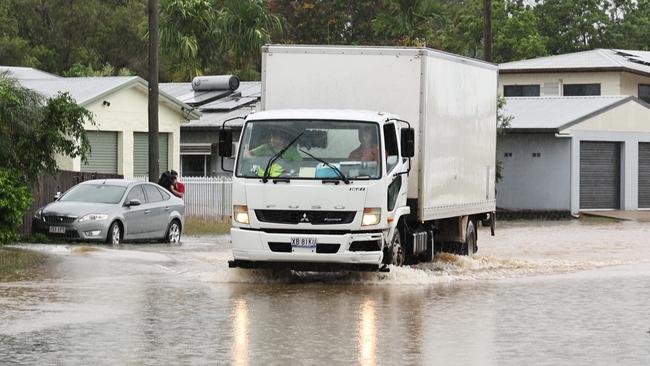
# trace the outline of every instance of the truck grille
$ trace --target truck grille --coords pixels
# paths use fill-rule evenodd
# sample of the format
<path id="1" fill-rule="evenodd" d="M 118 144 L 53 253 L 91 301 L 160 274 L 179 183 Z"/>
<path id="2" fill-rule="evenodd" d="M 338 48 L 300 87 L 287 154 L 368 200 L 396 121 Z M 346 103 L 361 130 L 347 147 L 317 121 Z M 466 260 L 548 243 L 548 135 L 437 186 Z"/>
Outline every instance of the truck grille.
<path id="1" fill-rule="evenodd" d="M 354 219 L 356 212 L 352 211 L 308 211 L 286 210 L 254 210 L 258 221 L 263 222 L 285 224 L 295 224 L 304 223 L 316 225 L 326 225 L 347 224 L 351 223 Z"/>
<path id="2" fill-rule="evenodd" d="M 73 222 L 76 218 L 77 217 L 61 216 L 44 216 L 45 220 L 46 223 L 51 224 L 69 224 Z"/>

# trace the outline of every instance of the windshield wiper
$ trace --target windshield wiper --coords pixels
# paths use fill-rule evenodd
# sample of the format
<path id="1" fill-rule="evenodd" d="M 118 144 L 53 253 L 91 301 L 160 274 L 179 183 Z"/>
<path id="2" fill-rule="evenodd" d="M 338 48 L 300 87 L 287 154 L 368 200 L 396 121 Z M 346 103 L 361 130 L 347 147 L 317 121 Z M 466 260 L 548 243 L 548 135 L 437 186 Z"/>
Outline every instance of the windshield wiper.
<path id="1" fill-rule="evenodd" d="M 322 159 L 317 157 L 302 149 L 300 149 L 301 152 L 322 163 L 326 165 L 330 168 L 336 172 L 340 179 L 341 180 L 346 184 L 350 183 L 348 179 L 341 171 L 341 170 L 332 164 Z"/>
<path id="2" fill-rule="evenodd" d="M 270 173 L 270 169 L 272 165 L 286 150 L 298 141 L 298 140 L 305 132 L 303 131 L 298 135 L 283 148 L 271 157 L 267 163 L 263 176 L 262 180 L 265 184 L 268 180 L 268 178 Z"/>

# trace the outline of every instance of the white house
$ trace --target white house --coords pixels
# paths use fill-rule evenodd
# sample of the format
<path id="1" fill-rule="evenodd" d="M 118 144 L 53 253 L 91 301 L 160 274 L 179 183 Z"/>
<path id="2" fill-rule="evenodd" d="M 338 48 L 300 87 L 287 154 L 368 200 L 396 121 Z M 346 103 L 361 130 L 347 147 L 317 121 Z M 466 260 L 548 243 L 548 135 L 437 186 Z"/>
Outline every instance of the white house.
<path id="1" fill-rule="evenodd" d="M 37 70 L 25 68 L 1 67 L 0 71 L 6 70 L 25 87 L 36 91 L 47 97 L 53 96 L 60 92 L 67 92 L 77 103 L 90 111 L 94 116 L 95 125 L 87 123 L 85 127 L 92 148 L 87 163 L 82 163 L 80 158 L 57 157 L 59 168 L 65 170 L 122 174 L 127 177 L 148 175 L 148 83 L 138 76 L 118 77 L 83 77 L 75 78 L 59 77 Z M 159 109 L 159 134 L 160 153 L 159 170 L 180 170 L 180 128 L 182 124 L 200 117 L 200 113 L 174 97 L 161 90 Z"/>
<path id="2" fill-rule="evenodd" d="M 598 49 L 594 50 L 500 64 L 499 92 L 508 98 L 504 113 L 513 117 L 510 128 L 499 139 L 497 158 L 503 165 L 503 179 L 497 186 L 497 207 L 503 210 L 522 211 L 561 211 L 577 214 L 581 211 L 599 209 L 622 209 L 627 210 L 650 209 L 650 103 L 650 52 L 623 50 Z"/>

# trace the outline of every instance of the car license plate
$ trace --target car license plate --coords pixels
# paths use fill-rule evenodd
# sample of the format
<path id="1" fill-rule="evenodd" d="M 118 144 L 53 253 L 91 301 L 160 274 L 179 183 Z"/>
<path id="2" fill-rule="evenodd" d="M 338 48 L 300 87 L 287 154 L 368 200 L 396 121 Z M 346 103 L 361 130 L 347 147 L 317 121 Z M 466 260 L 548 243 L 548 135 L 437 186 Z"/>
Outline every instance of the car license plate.
<path id="1" fill-rule="evenodd" d="M 65 234 L 66 230 L 66 228 L 61 226 L 50 226 L 49 229 L 49 233 L 64 234 Z"/>
<path id="2" fill-rule="evenodd" d="M 294 247 L 311 248 L 316 247 L 317 243 L 317 239 L 314 237 L 308 238 L 310 237 L 292 237 L 291 240 L 291 246 Z"/>

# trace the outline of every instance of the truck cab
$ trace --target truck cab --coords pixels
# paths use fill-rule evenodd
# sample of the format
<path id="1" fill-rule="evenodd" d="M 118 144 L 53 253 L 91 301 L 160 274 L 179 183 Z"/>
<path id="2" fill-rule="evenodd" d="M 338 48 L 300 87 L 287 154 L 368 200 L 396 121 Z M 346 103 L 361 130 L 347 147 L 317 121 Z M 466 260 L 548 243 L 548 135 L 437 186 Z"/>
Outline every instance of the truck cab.
<path id="1" fill-rule="evenodd" d="M 231 231 L 233 250 L 233 259 L 229 266 L 249 268 L 265 267 L 304 270 L 338 270 L 342 269 L 377 270 L 385 264 L 402 264 L 406 257 L 395 228 L 401 217 L 411 212 L 407 203 L 408 181 L 407 176 L 411 170 L 410 160 L 413 155 L 414 134 L 408 122 L 400 120 L 398 116 L 371 111 L 341 110 L 270 110 L 249 115 L 242 131 L 233 175 L 232 192 L 233 210 Z"/>

